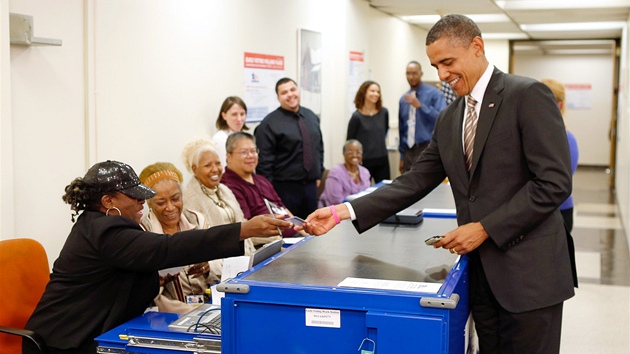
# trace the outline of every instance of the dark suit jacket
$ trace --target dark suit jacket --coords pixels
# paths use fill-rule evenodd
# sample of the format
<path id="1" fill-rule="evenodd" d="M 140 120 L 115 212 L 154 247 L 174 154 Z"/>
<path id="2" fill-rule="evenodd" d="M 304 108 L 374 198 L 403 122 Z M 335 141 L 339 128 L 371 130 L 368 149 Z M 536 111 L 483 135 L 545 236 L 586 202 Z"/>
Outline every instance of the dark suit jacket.
<path id="1" fill-rule="evenodd" d="M 564 124 L 552 93 L 542 84 L 532 79 L 506 74 L 495 68 L 484 96 L 478 122 L 471 172 L 467 172 L 462 143 L 462 123 L 466 104 L 463 97 L 456 100 L 440 114 L 429 146 L 408 172 L 396 179 L 393 183 L 351 203 L 356 215 L 355 226 L 360 232 L 370 228 L 393 213 L 407 207 L 426 195 L 448 176 L 456 203 L 458 224 L 462 225 L 472 222 L 480 222 L 490 236 L 478 249 L 489 285 L 502 307 L 511 312 L 522 312 L 557 304 L 572 296 L 574 281 L 568 244 L 571 236 L 566 233 L 558 206 L 572 193 L 571 170 L 568 144 Z"/>
<path id="2" fill-rule="evenodd" d="M 204 230 L 194 230 L 177 233 L 171 236 L 142 231 L 138 223 L 127 217 L 107 216 L 98 212 L 84 211 L 79 217 L 53 267 L 53 271 L 43 296 L 25 327 L 41 335 L 49 347 L 68 349 L 88 345 L 97 336 L 142 314 L 157 294 L 159 287 L 158 270 L 243 254 L 243 244 L 240 240 L 240 224 L 223 225 Z"/>

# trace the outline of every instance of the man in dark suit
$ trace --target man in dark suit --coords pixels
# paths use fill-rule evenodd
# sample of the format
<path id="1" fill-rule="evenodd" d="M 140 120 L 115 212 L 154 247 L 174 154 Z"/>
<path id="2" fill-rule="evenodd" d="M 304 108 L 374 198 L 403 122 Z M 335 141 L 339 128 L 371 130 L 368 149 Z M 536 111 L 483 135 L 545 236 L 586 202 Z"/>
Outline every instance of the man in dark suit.
<path id="1" fill-rule="evenodd" d="M 484 43 L 477 25 L 467 17 L 460 15 L 447 15 L 433 26 L 426 39 L 427 53 L 441 80 L 447 81 L 459 97 L 439 115 L 429 146 L 408 172 L 371 194 L 347 203 L 317 210 L 307 218 L 306 232 L 322 235 L 342 219 L 351 218 L 359 232 L 367 230 L 385 218 L 423 198 L 448 176 L 457 206 L 458 228 L 444 234 L 443 239 L 434 245 L 469 257 L 469 288 L 470 306 L 479 338 L 481 353 L 559 353 L 563 301 L 575 295 L 573 287 L 577 284 L 573 259 L 572 238 L 565 229 L 558 207 L 571 193 L 571 170 L 568 145 L 563 121 L 552 94 L 544 85 L 532 79 L 506 74 L 495 68 L 485 58 Z M 472 130 L 473 142 L 465 149 L 467 120 L 478 122 Z"/>

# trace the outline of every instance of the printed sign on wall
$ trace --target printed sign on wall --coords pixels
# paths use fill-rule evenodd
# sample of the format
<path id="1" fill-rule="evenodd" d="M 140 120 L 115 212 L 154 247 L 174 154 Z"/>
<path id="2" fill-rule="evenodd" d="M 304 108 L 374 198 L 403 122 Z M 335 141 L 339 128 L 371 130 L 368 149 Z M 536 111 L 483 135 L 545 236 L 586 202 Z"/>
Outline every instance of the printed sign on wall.
<path id="1" fill-rule="evenodd" d="M 284 57 L 282 56 L 245 52 L 244 57 L 244 100 L 248 108 L 247 117 L 247 122 L 259 122 L 270 112 L 276 109 L 279 105 L 275 91 L 275 83 L 284 76 Z"/>
<path id="2" fill-rule="evenodd" d="M 567 109 L 582 110 L 592 109 L 592 84 L 573 84 L 569 83 L 564 85 L 565 87 L 566 95 L 565 100 Z"/>
<path id="3" fill-rule="evenodd" d="M 356 109 L 354 102 L 355 97 L 358 90 L 361 85 L 365 80 L 364 56 L 364 52 L 354 51 L 350 51 L 349 60 L 349 95 L 348 93 L 349 101 L 349 109 L 348 116 L 351 116 Z"/>

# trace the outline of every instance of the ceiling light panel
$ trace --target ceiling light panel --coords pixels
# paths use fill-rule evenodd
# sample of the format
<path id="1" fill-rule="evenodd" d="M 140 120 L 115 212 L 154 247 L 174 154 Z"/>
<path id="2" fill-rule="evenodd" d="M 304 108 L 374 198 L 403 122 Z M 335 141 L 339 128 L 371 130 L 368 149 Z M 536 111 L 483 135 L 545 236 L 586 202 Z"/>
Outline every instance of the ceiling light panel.
<path id="1" fill-rule="evenodd" d="M 501 1 L 494 1 L 501 8 L 507 10 L 530 10 L 553 9 L 566 9 L 589 8 L 625 8 L 630 7 L 630 0 L 560 0 L 505 0 Z"/>
<path id="2" fill-rule="evenodd" d="M 471 19 L 478 24 L 483 23 L 496 23 L 511 22 L 510 18 L 508 17 L 504 14 L 471 14 L 469 15 L 465 15 L 467 16 Z"/>
<path id="3" fill-rule="evenodd" d="M 526 24 L 520 25 L 521 30 L 528 32 L 543 32 L 566 31 L 593 31 L 602 30 L 621 29 L 625 27 L 626 23 L 624 22 L 586 22 L 580 23 L 577 22 L 573 23 L 556 23 Z"/>

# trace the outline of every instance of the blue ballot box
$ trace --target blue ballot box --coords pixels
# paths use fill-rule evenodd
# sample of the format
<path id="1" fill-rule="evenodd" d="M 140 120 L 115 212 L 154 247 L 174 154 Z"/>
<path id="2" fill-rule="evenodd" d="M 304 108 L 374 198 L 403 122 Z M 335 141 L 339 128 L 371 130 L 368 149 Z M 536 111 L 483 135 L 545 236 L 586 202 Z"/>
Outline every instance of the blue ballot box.
<path id="1" fill-rule="evenodd" d="M 154 312 L 146 313 L 96 338 L 99 353 L 134 353 L 149 354 L 172 353 L 379 353 L 465 353 L 465 329 L 468 316 L 467 257 L 450 254 L 447 250 L 426 246 L 423 240 L 453 229 L 457 226 L 453 218 L 427 218 L 418 226 L 410 227 L 379 225 L 359 236 L 349 221 L 344 221 L 327 234 L 319 237 L 307 237 L 290 248 L 274 255 L 236 277 L 218 286 L 225 294 L 221 308 L 221 335 L 170 330 L 168 326 L 182 321 L 182 315 Z"/>
<path id="2" fill-rule="evenodd" d="M 434 235 L 442 234 L 458 226 L 453 218 L 427 218 L 417 227 L 399 227 L 379 225 L 359 236 L 349 221 L 344 221 L 327 234 L 319 237 L 309 237 L 290 249 L 277 255 L 233 279 L 219 285 L 219 290 L 226 292 L 222 303 L 222 353 L 234 354 L 257 353 L 358 353 L 374 351 L 379 354 L 394 353 L 465 353 L 465 327 L 468 316 L 467 257 L 454 255 L 443 249 L 435 249 L 425 245 L 424 240 Z"/>

